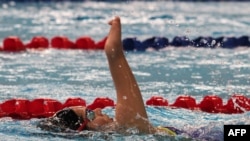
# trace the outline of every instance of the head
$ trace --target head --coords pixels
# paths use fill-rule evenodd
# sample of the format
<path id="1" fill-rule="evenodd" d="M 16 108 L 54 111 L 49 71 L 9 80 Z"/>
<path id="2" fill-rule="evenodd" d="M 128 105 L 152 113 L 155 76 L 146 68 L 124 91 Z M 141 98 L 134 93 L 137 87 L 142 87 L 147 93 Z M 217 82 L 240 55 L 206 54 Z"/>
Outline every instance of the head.
<path id="1" fill-rule="evenodd" d="M 54 116 L 39 122 L 38 127 L 39 127 L 45 130 L 59 132 L 63 132 L 68 131 L 67 129 L 82 131 L 83 130 L 96 130 L 94 131 L 100 130 L 101 127 L 110 123 L 113 122 L 112 118 L 109 118 L 107 115 L 103 114 L 100 108 L 98 108 L 94 110 L 89 110 L 88 108 L 81 106 L 76 106 L 74 107 L 66 108 L 57 112 Z"/>
<path id="2" fill-rule="evenodd" d="M 52 117 L 44 119 L 39 122 L 37 126 L 44 130 L 52 131 L 57 132 L 64 132 L 69 130 L 67 129 L 76 130 L 81 126 L 83 122 L 83 118 L 76 113 L 73 109 L 69 108 L 65 108 L 55 113 Z"/>

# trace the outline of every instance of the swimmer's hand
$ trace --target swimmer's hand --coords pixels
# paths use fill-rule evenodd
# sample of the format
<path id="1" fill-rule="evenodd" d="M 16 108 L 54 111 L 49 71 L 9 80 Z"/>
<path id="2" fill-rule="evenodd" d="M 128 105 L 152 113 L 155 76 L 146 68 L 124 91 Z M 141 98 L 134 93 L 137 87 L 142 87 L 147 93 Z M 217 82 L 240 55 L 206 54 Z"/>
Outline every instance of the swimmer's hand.
<path id="1" fill-rule="evenodd" d="M 111 26 L 109 34 L 107 40 L 105 44 L 105 51 L 108 57 L 110 57 L 114 59 L 114 58 L 119 56 L 122 55 L 123 55 L 123 50 L 121 38 L 121 25 L 120 18 L 117 16 L 109 22 L 110 27 Z"/>

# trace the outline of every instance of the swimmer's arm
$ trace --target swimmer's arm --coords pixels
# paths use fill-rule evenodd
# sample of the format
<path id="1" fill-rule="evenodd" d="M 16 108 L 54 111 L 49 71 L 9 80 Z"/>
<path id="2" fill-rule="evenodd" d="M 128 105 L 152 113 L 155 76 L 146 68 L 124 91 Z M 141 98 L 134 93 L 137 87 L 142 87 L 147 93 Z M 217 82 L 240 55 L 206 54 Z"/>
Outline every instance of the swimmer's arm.
<path id="1" fill-rule="evenodd" d="M 110 22 L 111 28 L 108 38 L 106 42 L 105 49 L 111 73 L 117 94 L 116 113 L 115 117 L 118 124 L 126 127 L 127 128 L 136 127 L 142 132 L 147 133 L 151 132 L 152 128 L 151 124 L 149 123 L 146 111 L 140 90 L 136 80 L 131 70 L 123 52 L 121 37 L 121 27 L 120 23 L 119 18 L 117 18 Z"/>

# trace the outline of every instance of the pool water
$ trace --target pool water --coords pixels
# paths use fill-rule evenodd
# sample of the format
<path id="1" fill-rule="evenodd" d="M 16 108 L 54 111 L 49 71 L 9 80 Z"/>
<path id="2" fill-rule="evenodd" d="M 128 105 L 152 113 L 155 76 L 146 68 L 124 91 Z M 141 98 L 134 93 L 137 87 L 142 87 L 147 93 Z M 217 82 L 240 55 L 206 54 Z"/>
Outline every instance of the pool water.
<path id="1" fill-rule="evenodd" d="M 11 35 L 19 36 L 25 42 L 29 41 L 33 36 L 40 35 L 50 38 L 57 35 L 64 35 L 73 40 L 83 35 L 87 35 L 98 41 L 107 35 L 108 29 L 107 21 L 115 15 L 121 15 L 123 27 L 123 37 L 135 37 L 142 39 L 154 36 L 164 36 L 170 39 L 178 35 L 185 35 L 191 38 L 199 36 L 233 36 L 250 35 L 249 10 L 249 3 L 196 3 L 174 2 L 133 2 L 128 1 L 115 3 L 105 2 L 79 2 L 19 3 L 11 2 L 2 4 L 0 22 L 1 39 Z M 215 94 L 222 98 L 225 104 L 232 94 L 237 93 L 250 97 L 250 66 L 249 61 L 250 48 L 240 47 L 233 49 L 224 49 L 194 48 L 190 47 L 182 48 L 169 47 L 159 51 L 133 52 L 126 52 L 126 56 L 141 89 L 144 101 L 155 95 L 162 96 L 172 103 L 181 95 L 186 94 L 192 96 L 199 102 L 206 95 Z M 98 97 L 108 97 L 116 101 L 114 89 L 104 51 L 63 50 L 47 49 L 42 51 L 30 51 L 18 53 L 0 53 L 0 102 L 13 98 L 24 98 L 32 100 L 40 97 L 57 99 L 62 102 L 71 97 L 81 97 L 86 100 L 88 104 Z M 223 124 L 250 124 L 249 112 L 241 114 L 214 114 L 198 111 L 192 111 L 185 109 L 157 108 L 148 106 L 147 110 L 149 118 L 153 125 L 173 126 L 186 131 L 191 134 L 197 134 L 196 140 L 223 140 Z M 184 136 L 171 137 L 160 135 L 136 135 L 124 136 L 116 134 L 92 132 L 68 133 L 54 133 L 43 131 L 35 126 L 40 119 L 22 120 L 14 120 L 6 117 L 0 119 L 0 140 L 10 141 L 15 140 L 114 140 L 185 140 Z M 111 116 L 114 116 L 114 109 L 105 107 L 104 112 Z"/>

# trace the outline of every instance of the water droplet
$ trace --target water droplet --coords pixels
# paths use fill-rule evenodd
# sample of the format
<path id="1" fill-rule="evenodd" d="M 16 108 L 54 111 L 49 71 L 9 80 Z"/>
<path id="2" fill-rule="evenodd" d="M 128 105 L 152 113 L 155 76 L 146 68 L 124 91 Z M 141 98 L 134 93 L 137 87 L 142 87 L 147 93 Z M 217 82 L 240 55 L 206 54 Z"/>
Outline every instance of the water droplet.
<path id="1" fill-rule="evenodd" d="M 159 93 L 163 93 L 165 91 L 161 89 L 160 88 Z"/>
<path id="2" fill-rule="evenodd" d="M 212 40 L 211 44 L 213 47 L 216 43 L 216 40 Z"/>
<path id="3" fill-rule="evenodd" d="M 17 4 L 13 1 L 10 1 L 9 5 L 11 6 L 15 6 Z"/>
<path id="4" fill-rule="evenodd" d="M 123 99 L 126 100 L 128 98 L 125 96 L 123 96 Z"/>
<path id="5" fill-rule="evenodd" d="M 9 8 L 8 7 L 8 5 L 6 4 L 2 4 L 2 8 L 5 9 Z"/>
<path id="6" fill-rule="evenodd" d="M 138 112 L 135 117 L 135 119 L 137 119 L 141 118 L 140 114 Z"/>

